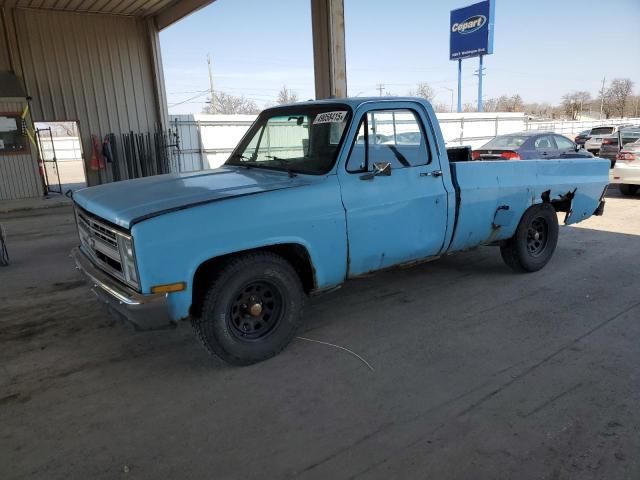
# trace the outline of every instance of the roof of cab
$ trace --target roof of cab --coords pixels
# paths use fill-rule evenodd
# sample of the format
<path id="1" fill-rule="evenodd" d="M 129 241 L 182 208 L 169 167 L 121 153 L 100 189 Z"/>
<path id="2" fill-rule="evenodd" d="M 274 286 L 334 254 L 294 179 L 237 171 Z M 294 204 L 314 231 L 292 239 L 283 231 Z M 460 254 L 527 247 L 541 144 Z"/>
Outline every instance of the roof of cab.
<path id="1" fill-rule="evenodd" d="M 424 98 L 417 97 L 376 96 L 378 97 L 354 97 L 332 98 L 327 99 L 302 101 L 294 103 L 276 106 L 270 108 L 277 108 L 297 106 L 306 106 L 312 104 L 333 104 L 340 103 L 349 105 L 354 110 L 364 103 L 374 102 L 407 101 L 416 102 L 425 104 L 428 103 Z"/>

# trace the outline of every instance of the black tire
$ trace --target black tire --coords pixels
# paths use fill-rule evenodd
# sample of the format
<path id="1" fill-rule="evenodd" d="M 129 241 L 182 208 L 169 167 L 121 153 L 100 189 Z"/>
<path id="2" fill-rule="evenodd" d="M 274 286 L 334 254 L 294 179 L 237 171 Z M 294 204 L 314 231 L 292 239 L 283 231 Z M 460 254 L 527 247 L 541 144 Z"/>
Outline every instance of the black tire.
<path id="1" fill-rule="evenodd" d="M 619 184 L 619 188 L 621 193 L 624 195 L 628 196 L 635 195 L 638 193 L 639 186 L 638 185 L 626 184 Z"/>
<path id="2" fill-rule="evenodd" d="M 517 272 L 534 272 L 540 270 L 549 262 L 556 248 L 559 230 L 556 211 L 549 203 L 531 206 L 524 214 L 519 223 L 514 236 L 501 246 L 501 255 L 506 264 Z"/>
<path id="3" fill-rule="evenodd" d="M 199 340 L 209 353 L 232 365 L 250 365 L 267 359 L 277 354 L 289 344 L 301 323 L 305 296 L 300 278 L 290 264 L 280 256 L 270 252 L 257 252 L 236 257 L 225 263 L 208 287 L 199 313 L 192 318 L 192 325 Z"/>

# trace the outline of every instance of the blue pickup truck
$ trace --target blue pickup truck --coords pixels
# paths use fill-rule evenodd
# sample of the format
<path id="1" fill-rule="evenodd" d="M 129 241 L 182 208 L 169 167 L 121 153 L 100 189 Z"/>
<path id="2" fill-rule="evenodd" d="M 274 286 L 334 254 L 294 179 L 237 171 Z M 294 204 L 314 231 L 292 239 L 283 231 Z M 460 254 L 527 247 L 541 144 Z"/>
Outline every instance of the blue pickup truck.
<path id="1" fill-rule="evenodd" d="M 335 289 L 350 278 L 391 267 L 418 262 L 481 245 L 498 245 L 505 263 L 518 272 L 534 272 L 544 267 L 553 255 L 558 238 L 558 212 L 565 212 L 564 224 L 572 224 L 603 212 L 610 162 L 600 159 L 501 161 L 471 161 L 468 149 L 447 149 L 433 110 L 428 101 L 412 98 L 355 98 L 305 102 L 264 110 L 220 169 L 156 176 L 88 188 L 77 192 L 74 198 L 80 245 L 72 253 L 78 268 L 87 276 L 99 298 L 142 329 L 190 318 L 197 337 L 209 352 L 234 365 L 252 364 L 277 354 L 292 340 L 302 320 L 306 296 Z"/>

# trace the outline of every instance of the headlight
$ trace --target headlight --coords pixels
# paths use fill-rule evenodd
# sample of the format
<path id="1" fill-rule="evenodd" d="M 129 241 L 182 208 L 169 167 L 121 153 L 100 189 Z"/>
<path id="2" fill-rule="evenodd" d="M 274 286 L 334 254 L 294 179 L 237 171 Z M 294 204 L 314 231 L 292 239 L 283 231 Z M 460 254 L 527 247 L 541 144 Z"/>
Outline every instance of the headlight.
<path id="1" fill-rule="evenodd" d="M 139 281 L 135 259 L 135 255 L 132 238 L 124 235 L 118 235 L 118 243 L 125 280 L 136 287 L 139 287 Z"/>

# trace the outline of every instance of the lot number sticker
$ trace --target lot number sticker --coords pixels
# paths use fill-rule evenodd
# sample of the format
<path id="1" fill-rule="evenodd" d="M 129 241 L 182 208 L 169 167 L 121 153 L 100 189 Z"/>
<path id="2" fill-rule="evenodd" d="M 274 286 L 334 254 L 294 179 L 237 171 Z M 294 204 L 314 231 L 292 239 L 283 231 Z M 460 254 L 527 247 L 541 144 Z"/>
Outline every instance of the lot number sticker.
<path id="1" fill-rule="evenodd" d="M 339 123 L 343 122 L 347 114 L 347 111 L 335 111 L 331 112 L 327 112 L 321 113 L 317 115 L 314 121 L 314 125 L 316 124 L 331 123 Z"/>

